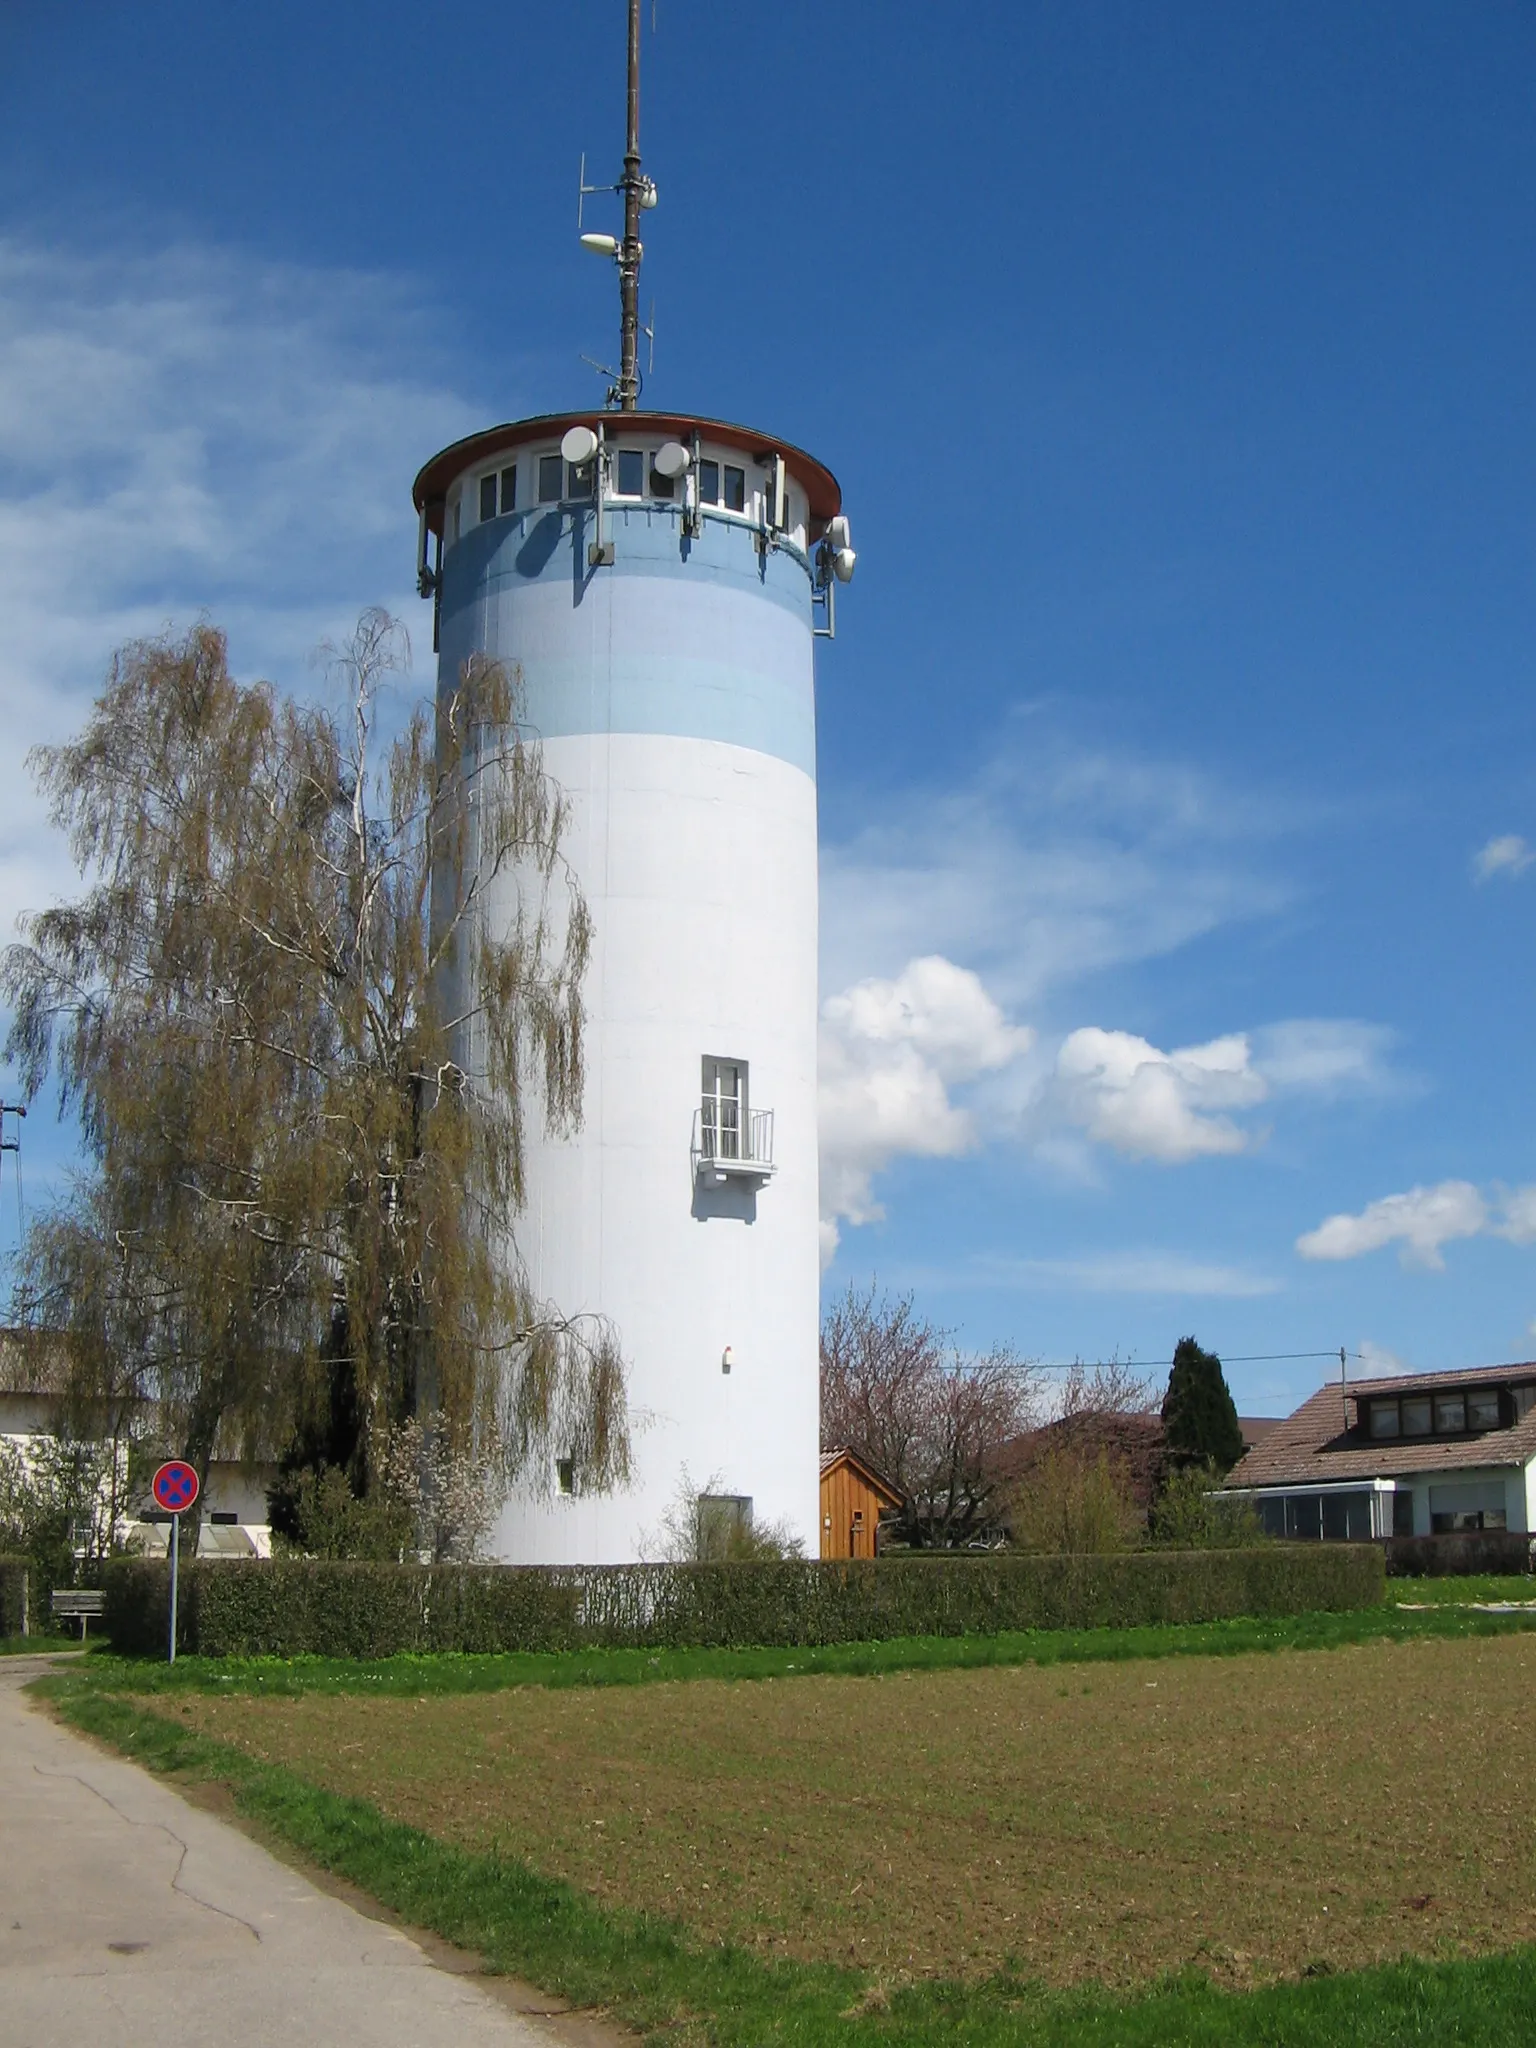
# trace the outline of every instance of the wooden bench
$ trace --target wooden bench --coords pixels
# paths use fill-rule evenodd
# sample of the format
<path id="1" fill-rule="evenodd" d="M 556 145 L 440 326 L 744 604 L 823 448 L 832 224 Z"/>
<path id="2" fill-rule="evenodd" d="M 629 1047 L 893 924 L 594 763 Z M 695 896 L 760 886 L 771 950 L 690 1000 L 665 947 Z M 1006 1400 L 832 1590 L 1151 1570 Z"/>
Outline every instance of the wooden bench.
<path id="1" fill-rule="evenodd" d="M 82 1642 L 86 1640 L 89 1619 L 102 1617 L 104 1610 L 105 1593 L 99 1590 L 75 1589 L 55 1589 L 51 1596 L 52 1615 L 59 1620 L 79 1620 Z"/>

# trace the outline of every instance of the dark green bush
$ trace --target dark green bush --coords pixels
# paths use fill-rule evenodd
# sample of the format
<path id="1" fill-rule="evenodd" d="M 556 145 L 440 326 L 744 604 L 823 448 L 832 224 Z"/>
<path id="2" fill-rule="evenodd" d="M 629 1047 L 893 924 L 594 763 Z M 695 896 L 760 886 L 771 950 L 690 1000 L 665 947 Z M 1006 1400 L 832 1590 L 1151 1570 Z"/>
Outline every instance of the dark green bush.
<path id="1" fill-rule="evenodd" d="M 326 1655 L 375 1657 L 399 1652 L 549 1650 L 589 1647 L 796 1646 L 926 1635 L 986 1634 L 1015 1629 L 1120 1626 L 1361 1608 L 1385 1597 L 1382 1551 L 1374 1546 L 1272 1544 L 1233 1552 L 1146 1552 L 1099 1556 L 912 1555 L 865 1562 L 784 1561 L 599 1567 L 420 1566 L 309 1560 L 194 1563 L 181 1574 L 179 1647 L 209 1655 Z M 164 1564 L 119 1559 L 106 1570 L 106 1627 L 115 1649 L 162 1655 L 166 1638 L 167 1576 Z"/>
<path id="2" fill-rule="evenodd" d="M 30 1560 L 21 1556 L 0 1555 L 0 1637 L 14 1637 L 29 1633 L 29 1588 Z"/>

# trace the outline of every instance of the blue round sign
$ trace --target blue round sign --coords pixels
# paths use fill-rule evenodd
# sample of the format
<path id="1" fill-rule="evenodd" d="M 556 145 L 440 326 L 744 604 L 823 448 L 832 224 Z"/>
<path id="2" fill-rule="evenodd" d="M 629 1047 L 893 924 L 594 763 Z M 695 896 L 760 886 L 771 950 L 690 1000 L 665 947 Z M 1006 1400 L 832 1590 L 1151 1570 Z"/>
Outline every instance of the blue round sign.
<path id="1" fill-rule="evenodd" d="M 161 1465 L 155 1473 L 152 1483 L 152 1494 L 157 1505 L 166 1512 L 178 1514 L 190 1508 L 198 1497 L 199 1485 L 197 1473 L 191 1465 L 181 1460 L 171 1460 Z"/>

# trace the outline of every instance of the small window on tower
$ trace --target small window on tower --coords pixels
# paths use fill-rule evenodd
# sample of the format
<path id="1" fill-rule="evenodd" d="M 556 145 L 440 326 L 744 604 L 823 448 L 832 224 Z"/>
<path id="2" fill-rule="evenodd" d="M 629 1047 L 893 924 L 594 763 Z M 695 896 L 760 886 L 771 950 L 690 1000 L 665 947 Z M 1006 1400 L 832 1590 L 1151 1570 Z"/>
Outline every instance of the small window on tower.
<path id="1" fill-rule="evenodd" d="M 538 480 L 539 500 L 541 504 L 558 503 L 561 497 L 564 473 L 563 458 L 558 454 L 539 456 Z"/>
<path id="2" fill-rule="evenodd" d="M 448 539 L 450 545 L 457 543 L 461 537 L 462 503 L 460 494 L 456 491 L 451 499 L 448 516 Z"/>
<path id="3" fill-rule="evenodd" d="M 568 465 L 567 496 L 571 501 L 591 501 L 594 497 L 595 463 L 589 462 L 582 465 Z"/>
<path id="4" fill-rule="evenodd" d="M 558 1490 L 563 1495 L 572 1495 L 574 1491 L 574 1459 L 570 1457 L 563 1457 L 556 1460 Z"/>
<path id="5" fill-rule="evenodd" d="M 619 496 L 638 498 L 644 494 L 645 457 L 643 451 L 622 449 L 618 452 L 617 461 L 616 490 Z"/>
<path id="6" fill-rule="evenodd" d="M 745 510 L 745 474 L 743 469 L 732 465 L 726 465 L 724 469 L 724 502 L 726 509 L 739 513 Z"/>
<path id="7" fill-rule="evenodd" d="M 481 477 L 479 485 L 479 518 L 482 523 L 494 519 L 497 514 L 498 481 L 496 473 L 493 472 Z"/>
<path id="8" fill-rule="evenodd" d="M 701 460 L 698 466 L 699 500 L 702 504 L 715 505 L 719 503 L 720 493 L 720 465 L 714 460 Z"/>
<path id="9" fill-rule="evenodd" d="M 513 512 L 516 507 L 516 491 L 517 471 L 515 465 L 504 468 L 501 472 L 500 487 L 500 510 L 503 515 Z"/>
<path id="10" fill-rule="evenodd" d="M 664 476 L 653 466 L 650 471 L 649 483 L 650 493 L 653 498 L 664 500 L 672 500 L 675 494 L 675 484 L 674 479 Z"/>

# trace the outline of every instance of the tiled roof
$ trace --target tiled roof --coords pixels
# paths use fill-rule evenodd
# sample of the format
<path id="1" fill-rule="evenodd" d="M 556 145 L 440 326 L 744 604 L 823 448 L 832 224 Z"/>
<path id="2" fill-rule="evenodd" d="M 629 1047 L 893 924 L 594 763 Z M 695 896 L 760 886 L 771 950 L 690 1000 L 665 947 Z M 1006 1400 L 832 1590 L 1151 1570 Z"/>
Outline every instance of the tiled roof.
<path id="1" fill-rule="evenodd" d="M 1227 1487 L 1249 1487 L 1347 1479 L 1390 1478 L 1428 1471 L 1524 1465 L 1536 1457 L 1536 1408 L 1513 1426 L 1465 1436 L 1369 1440 L 1358 1426 L 1359 1398 L 1405 1392 L 1427 1394 L 1442 1390 L 1536 1382 L 1536 1364 L 1529 1363 L 1367 1380 L 1325 1385 L 1293 1414 L 1265 1433 L 1226 1478 Z"/>

